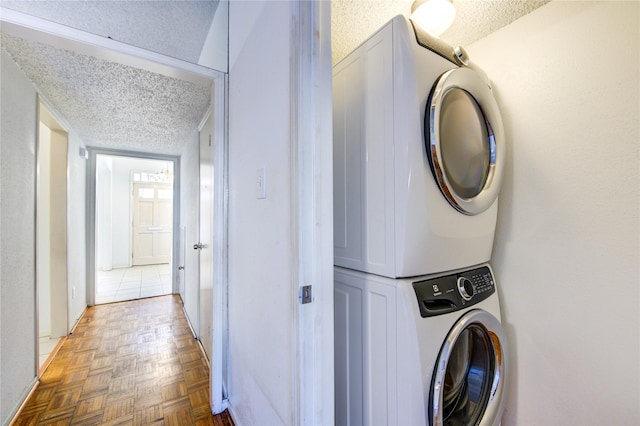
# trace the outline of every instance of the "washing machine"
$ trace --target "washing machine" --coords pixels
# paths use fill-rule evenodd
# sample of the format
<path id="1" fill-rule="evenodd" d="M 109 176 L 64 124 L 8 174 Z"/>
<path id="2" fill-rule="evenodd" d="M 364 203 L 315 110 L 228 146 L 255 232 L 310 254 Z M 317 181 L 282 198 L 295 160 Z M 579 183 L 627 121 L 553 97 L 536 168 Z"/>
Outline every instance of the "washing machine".
<path id="1" fill-rule="evenodd" d="M 333 68 L 334 141 L 334 265 L 393 278 L 417 276 L 452 270 L 489 261 L 493 244 L 499 195 L 505 163 L 505 141 L 501 117 L 489 80 L 483 72 L 469 60 L 463 49 L 453 48 L 421 31 L 403 16 L 398 15 L 337 64 Z"/>
<path id="2" fill-rule="evenodd" d="M 415 278 L 392 279 L 339 267 L 335 267 L 335 401 L 336 425 L 498 425 L 503 414 L 509 378 L 509 351 L 501 320 L 500 307 L 494 274 L 488 263 L 447 273 Z"/>

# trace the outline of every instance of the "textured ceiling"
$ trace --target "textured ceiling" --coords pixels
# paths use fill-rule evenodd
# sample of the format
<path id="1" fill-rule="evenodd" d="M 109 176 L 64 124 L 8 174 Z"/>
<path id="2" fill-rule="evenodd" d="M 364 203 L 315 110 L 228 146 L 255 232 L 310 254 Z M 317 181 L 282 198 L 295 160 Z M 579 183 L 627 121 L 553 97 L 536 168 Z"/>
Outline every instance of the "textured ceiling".
<path id="1" fill-rule="evenodd" d="M 179 154 L 185 139 L 192 137 L 209 105 L 211 86 L 193 83 L 39 43 L 2 34 L 2 46 L 26 74 L 66 119 L 87 145 L 158 153 Z M 217 0 L 106 0 L 63 1 L 49 0 L 0 0 L 0 6 L 31 14 L 83 30 L 175 57 L 197 59 L 217 5 Z M 412 0 L 332 0 L 332 47 L 334 64 L 394 16 L 398 14 L 410 15 Z M 440 37 L 451 45 L 468 45 L 541 6 L 550 0 L 452 0 L 458 10 L 453 26 Z"/>
<path id="2" fill-rule="evenodd" d="M 393 17 L 399 14 L 410 16 L 413 0 L 332 0 L 332 53 L 334 65 Z M 453 46 L 467 46 L 501 28 L 549 2 L 551 0 L 451 0 L 456 7 L 456 18 L 451 27 L 439 38 Z"/>
<path id="3" fill-rule="evenodd" d="M 57 109 L 87 145 L 137 151 L 179 154 L 185 141 L 193 136 L 210 103 L 211 85 L 200 85 L 94 57 L 2 34 L 1 42 L 4 49 Z"/>
<path id="4" fill-rule="evenodd" d="M 0 0 L 0 6 L 105 37 L 190 62 L 197 63 L 218 5 L 218 0 L 85 0 L 81 1 L 59 0 Z"/>

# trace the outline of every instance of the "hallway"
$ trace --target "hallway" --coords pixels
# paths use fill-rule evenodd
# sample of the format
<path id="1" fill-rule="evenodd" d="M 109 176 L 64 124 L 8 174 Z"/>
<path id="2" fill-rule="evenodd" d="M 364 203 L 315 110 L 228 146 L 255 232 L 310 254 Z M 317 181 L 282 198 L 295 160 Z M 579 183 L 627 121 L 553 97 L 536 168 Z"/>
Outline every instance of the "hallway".
<path id="1" fill-rule="evenodd" d="M 116 424 L 139 425 L 153 424 L 176 425 L 234 425 L 227 411 L 217 416 L 211 415 L 209 403 L 209 369 L 202 351 L 190 330 L 182 309 L 182 304 L 178 296 L 162 296 L 88 308 L 73 333 L 66 341 L 42 377 L 40 383 L 25 405 L 15 424 L 20 425 L 45 424 Z"/>

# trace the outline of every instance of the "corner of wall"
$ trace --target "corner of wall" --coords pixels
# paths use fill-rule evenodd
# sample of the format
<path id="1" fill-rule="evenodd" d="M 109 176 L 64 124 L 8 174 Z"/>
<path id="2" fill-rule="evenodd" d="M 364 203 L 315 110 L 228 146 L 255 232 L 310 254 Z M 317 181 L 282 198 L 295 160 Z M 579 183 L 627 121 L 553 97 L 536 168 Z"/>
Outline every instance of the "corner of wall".
<path id="1" fill-rule="evenodd" d="M 2 153 L 0 160 L 0 203 L 3 207 L 0 213 L 0 261 L 5 267 L 0 270 L 0 339 L 2 343 L 0 347 L 0 375 L 2 382 L 0 389 L 0 421 L 5 424 L 21 404 L 36 375 L 35 311 L 35 152 L 37 123 L 36 112 L 36 91 L 32 83 L 7 54 L 4 50 L 0 50 L 0 134 Z M 24 336 L 34 336 L 30 340 Z"/>

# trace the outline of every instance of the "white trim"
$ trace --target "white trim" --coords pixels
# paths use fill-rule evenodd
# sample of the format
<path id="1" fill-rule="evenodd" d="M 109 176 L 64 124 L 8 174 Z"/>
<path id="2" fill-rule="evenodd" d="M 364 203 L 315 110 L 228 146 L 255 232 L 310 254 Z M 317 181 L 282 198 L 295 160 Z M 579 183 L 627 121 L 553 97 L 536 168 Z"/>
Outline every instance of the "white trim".
<path id="1" fill-rule="evenodd" d="M 227 407 L 226 400 L 228 396 L 224 394 L 224 387 L 228 380 L 227 376 L 228 344 L 228 306 L 227 302 L 228 288 L 228 228 L 227 224 L 228 210 L 228 149 L 227 126 L 227 77 L 222 75 L 215 78 L 211 93 L 212 105 L 210 109 L 213 119 L 212 128 L 214 155 L 214 208 L 213 231 L 214 270 L 213 283 L 212 302 L 213 320 L 212 358 L 211 377 L 211 406 L 214 413 L 220 413 Z"/>
<path id="2" fill-rule="evenodd" d="M 212 111 L 212 107 L 211 103 L 208 107 L 201 120 L 197 127 L 199 132 L 202 131 L 203 128 L 210 116 Z M 211 94 L 211 98 L 213 99 L 213 94 Z"/>
<path id="3" fill-rule="evenodd" d="M 0 6 L 0 14 L 1 32 L 7 34 L 100 58 L 106 60 L 134 67 L 203 85 L 207 84 L 222 72 L 216 70 L 137 47 L 59 24 L 9 9 Z"/>
<path id="4" fill-rule="evenodd" d="M 299 161 L 301 141 L 299 128 L 302 114 L 299 109 L 299 105 L 302 101 L 300 80 L 301 68 L 302 47 L 300 18 L 302 14 L 300 0 L 291 2 L 290 7 L 291 14 L 290 45 L 289 107 L 290 115 L 290 160 L 291 228 L 291 295 L 295 298 L 304 282 L 301 266 L 301 254 L 302 234 L 300 225 L 301 213 L 300 187 L 305 183 L 300 174 L 303 168 Z M 298 301 L 292 299 L 291 336 L 291 393 L 292 403 L 290 424 L 304 425 L 304 401 L 309 399 L 305 396 L 306 389 L 305 385 L 310 378 L 304 373 L 304 361 L 307 357 L 309 350 L 301 339 L 306 325 L 301 317 L 301 306 Z"/>
<path id="5" fill-rule="evenodd" d="M 62 117 L 54 106 L 42 92 L 37 86 L 36 88 L 37 94 L 39 100 L 47 109 L 52 118 L 56 121 L 60 129 L 52 129 L 55 130 L 62 130 L 68 133 L 70 132 L 71 127 L 67 120 Z"/>
<path id="6" fill-rule="evenodd" d="M 301 285 L 312 285 L 313 302 L 303 305 L 296 303 L 294 310 L 296 375 L 297 381 L 294 385 L 294 425 L 334 424 L 334 340 L 333 317 L 333 178 L 330 26 L 330 2 L 310 2 L 302 0 L 292 5 L 294 21 L 294 33 L 292 37 L 291 88 L 292 174 L 293 211 L 298 239 L 296 243 L 294 256 L 298 261 L 294 283 L 296 296 Z"/>
<path id="7" fill-rule="evenodd" d="M 180 204 L 181 200 L 180 181 L 180 157 L 175 155 L 148 153 L 115 149 L 88 147 L 89 157 L 86 180 L 86 246 L 87 250 L 86 269 L 86 300 L 88 306 L 95 306 L 96 268 L 96 195 L 97 191 L 96 187 L 97 155 L 107 155 L 156 160 L 173 162 L 174 179 L 173 184 L 174 195 L 173 202 L 173 225 L 171 265 L 172 287 L 172 294 L 177 293 L 178 265 L 178 250 L 179 238 L 175 229 L 179 229 L 180 223 Z"/>

